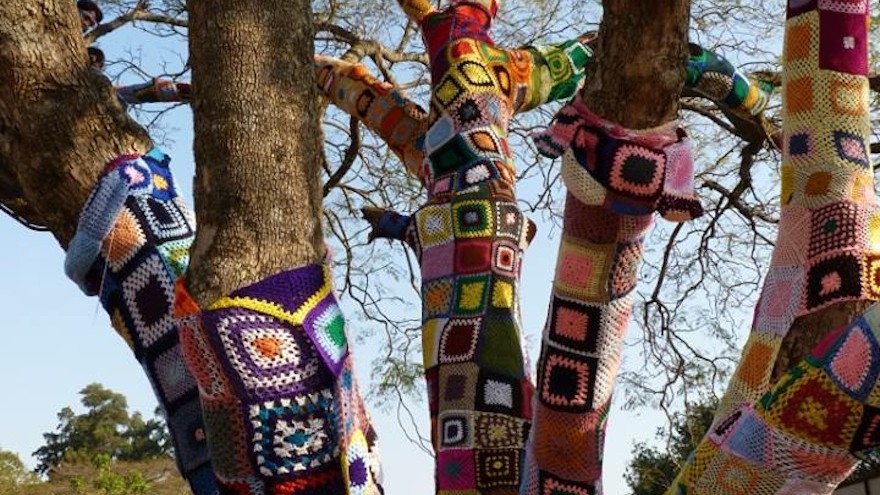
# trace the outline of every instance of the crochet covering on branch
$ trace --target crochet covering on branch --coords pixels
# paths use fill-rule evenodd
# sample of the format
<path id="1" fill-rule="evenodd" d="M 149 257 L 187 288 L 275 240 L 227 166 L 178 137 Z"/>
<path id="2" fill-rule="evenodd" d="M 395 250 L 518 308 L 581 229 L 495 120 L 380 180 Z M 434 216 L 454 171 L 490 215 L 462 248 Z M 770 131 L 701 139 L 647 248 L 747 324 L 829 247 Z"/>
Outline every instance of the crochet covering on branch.
<path id="1" fill-rule="evenodd" d="M 523 473 L 524 447 L 529 427 L 532 386 L 524 363 L 517 296 L 522 255 L 533 227 L 518 208 L 514 191 L 515 171 L 507 141 L 508 120 L 513 113 L 528 110 L 549 100 L 570 97 L 578 87 L 590 52 L 580 40 L 546 48 L 504 50 L 493 45 L 488 31 L 496 9 L 493 2 L 454 2 L 441 12 L 426 2 L 401 2 L 406 13 L 421 26 L 429 56 L 433 84 L 430 111 L 424 133 L 402 144 L 416 147 L 409 156 L 425 156 L 418 173 L 428 192 L 428 202 L 411 217 L 374 209 L 364 212 L 374 227 L 373 237 L 405 239 L 421 260 L 423 317 L 422 339 L 436 463 L 437 494 L 517 493 Z M 327 89 L 331 100 L 378 102 L 387 90 L 355 85 L 335 94 Z M 360 110 L 358 114 L 378 116 L 392 113 L 382 105 Z M 328 71 L 322 86 L 332 88 Z"/>
<path id="2" fill-rule="evenodd" d="M 173 319 L 174 280 L 186 270 L 194 231 L 194 221 L 184 203 L 178 196 L 169 167 L 170 158 L 155 148 L 145 155 L 122 156 L 111 162 L 105 169 L 83 210 L 77 230 L 69 246 L 65 262 L 65 272 L 89 295 L 99 294 L 114 327 L 128 344 L 146 372 L 166 419 L 174 446 L 178 467 L 197 495 L 209 495 L 217 493 L 209 460 L 197 387 L 183 360 L 177 327 Z"/>
<path id="3" fill-rule="evenodd" d="M 877 300 L 880 296 L 880 212 L 873 189 L 873 173 L 867 149 L 870 132 L 867 69 L 869 3 L 865 1 L 790 0 L 788 4 L 785 38 L 783 82 L 783 118 L 784 148 L 782 169 L 781 218 L 776 247 L 756 310 L 751 333 L 713 426 L 667 493 L 672 494 L 830 494 L 864 456 L 876 451 L 880 441 L 876 433 L 880 418 L 880 402 L 875 391 L 880 367 L 878 339 L 880 311 L 877 306 L 818 346 L 813 353 L 773 385 L 769 381 L 781 345 L 797 317 L 813 314 L 842 301 Z"/>
<path id="4" fill-rule="evenodd" d="M 222 493 L 241 495 L 379 495 L 382 491 L 375 432 L 369 420 L 353 374 L 345 321 L 334 293 L 328 266 L 310 265 L 276 274 L 222 298 L 202 313 L 183 287 L 183 279 L 178 280 L 176 305 L 185 357 L 199 384 L 211 457 Z"/>
<path id="5" fill-rule="evenodd" d="M 559 494 L 592 495 L 602 492 L 601 478 L 605 427 L 620 361 L 621 342 L 632 311 L 632 293 L 642 258 L 644 237 L 652 223 L 652 212 L 656 211 L 666 218 L 680 223 L 703 213 L 694 191 L 693 165 L 688 137 L 674 122 L 648 130 L 630 130 L 595 115 L 580 94 L 557 114 L 548 130 L 534 136 L 539 151 L 549 157 L 564 156 L 562 174 L 568 192 L 564 215 L 564 224 L 548 320 L 545 326 L 539 361 L 532 434 L 528 445 L 527 476 L 521 493 L 531 495 Z M 701 49 L 688 60 L 689 88 L 735 112 L 759 113 L 770 94 L 742 76 L 722 56 Z"/>
<path id="6" fill-rule="evenodd" d="M 427 4 L 403 3 L 404 10 L 421 26 L 429 54 L 432 77 L 431 113 L 424 143 L 426 158 L 419 173 L 428 190 L 429 202 L 410 219 L 388 212 L 374 223 L 377 235 L 406 239 L 422 261 L 423 347 L 432 422 L 432 436 L 437 454 L 437 493 L 516 493 L 522 479 L 524 443 L 529 426 L 532 386 L 528 378 L 521 346 L 517 295 L 522 254 L 532 225 L 519 211 L 514 192 L 515 173 L 507 142 L 507 123 L 512 113 L 531 109 L 546 101 L 572 96 L 583 77 L 582 69 L 591 52 L 578 40 L 555 46 L 508 51 L 497 48 L 487 34 L 496 6 L 455 1 L 444 11 L 436 11 Z"/>

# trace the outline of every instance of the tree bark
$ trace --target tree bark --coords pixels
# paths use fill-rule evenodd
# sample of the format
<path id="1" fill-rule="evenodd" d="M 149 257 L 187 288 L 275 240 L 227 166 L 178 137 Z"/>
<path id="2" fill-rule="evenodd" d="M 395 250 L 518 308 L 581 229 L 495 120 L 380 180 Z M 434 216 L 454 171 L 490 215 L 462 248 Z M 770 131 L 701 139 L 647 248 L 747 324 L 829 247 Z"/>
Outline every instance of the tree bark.
<path id="1" fill-rule="evenodd" d="M 321 198 L 318 173 L 323 156 L 318 137 L 317 96 L 313 63 L 313 29 L 309 2 L 284 0 L 257 2 L 191 0 L 188 4 L 190 25 L 190 59 L 193 73 L 196 176 L 194 193 L 199 224 L 188 279 L 192 293 L 203 306 L 234 290 L 282 270 L 320 261 L 324 255 L 321 227 Z"/>
<path id="2" fill-rule="evenodd" d="M 126 114 L 113 96 L 111 84 L 105 77 L 89 68 L 86 47 L 80 35 L 80 24 L 74 3 L 67 0 L 31 0 L 27 2 L 3 2 L 0 6 L 0 82 L 5 90 L 0 93 L 0 128 L 3 144 L 0 148 L 0 164 L 6 168 L 5 175 L 16 180 L 28 204 L 51 231 L 65 248 L 76 227 L 80 211 L 104 164 L 118 155 L 148 151 L 150 144 L 147 133 Z"/>
<path id="3" fill-rule="evenodd" d="M 677 118 L 678 100 L 683 88 L 685 72 L 680 68 L 686 66 L 690 0 L 672 0 L 668 2 L 646 2 L 638 0 L 607 0 L 603 2 L 604 11 L 594 58 L 595 64 L 593 73 L 587 77 L 584 94 L 592 110 L 599 115 L 632 129 L 642 129 L 656 126 Z"/>

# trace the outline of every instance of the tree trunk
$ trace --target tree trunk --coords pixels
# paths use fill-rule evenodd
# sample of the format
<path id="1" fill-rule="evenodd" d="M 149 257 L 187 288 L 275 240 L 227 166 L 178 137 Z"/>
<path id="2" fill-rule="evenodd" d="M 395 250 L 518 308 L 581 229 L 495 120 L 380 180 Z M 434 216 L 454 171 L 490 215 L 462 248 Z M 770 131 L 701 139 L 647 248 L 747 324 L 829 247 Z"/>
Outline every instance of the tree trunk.
<path id="1" fill-rule="evenodd" d="M 0 78 L 4 91 L 0 93 L 0 129 L 4 142 L 0 149 L 0 163 L 12 169 L 5 175 L 14 177 L 28 202 L 65 248 L 76 227 L 80 211 L 104 164 L 118 155 L 147 152 L 150 145 L 146 132 L 128 117 L 112 95 L 112 86 L 106 78 L 89 68 L 86 47 L 80 35 L 80 25 L 74 3 L 67 0 L 34 0 L 26 2 L 7 2 L 0 4 Z"/>
<path id="2" fill-rule="evenodd" d="M 595 187 L 586 195 L 584 184 L 598 184 L 598 179 L 576 180 L 574 175 L 566 176 L 565 169 L 585 165 L 575 155 L 578 148 L 584 157 L 592 153 L 592 169 L 612 169 L 614 159 L 596 152 L 597 131 L 586 125 L 565 128 L 590 112 L 627 129 L 654 128 L 675 119 L 685 74 L 683 70 L 687 55 L 687 31 L 690 1 L 684 0 L 669 2 L 642 2 L 634 0 L 604 1 L 605 12 L 599 32 L 595 71 L 587 79 L 582 102 L 575 101 L 562 111 L 547 136 L 574 136 L 563 160 L 563 174 L 568 190 L 561 241 L 549 315 L 542 341 L 534 415 L 523 494 L 536 495 L 558 490 L 585 493 L 601 493 L 604 434 L 619 365 L 622 339 L 632 311 L 632 292 L 642 257 L 644 238 L 652 223 L 652 212 L 644 209 L 625 215 L 610 211 L 608 185 Z M 645 133 L 671 139 L 669 127 Z"/>
<path id="3" fill-rule="evenodd" d="M 190 55 L 194 86 L 195 159 L 198 165 L 194 189 L 198 227 L 188 279 L 195 298 L 204 305 L 231 291 L 282 270 L 320 261 L 324 254 L 321 226 L 321 196 L 318 188 L 320 164 L 323 157 L 318 138 L 317 99 L 313 62 L 313 30 L 309 2 L 282 0 L 256 2 L 191 0 L 188 5 L 190 20 Z"/>
<path id="4" fill-rule="evenodd" d="M 604 14 L 600 28 L 595 56 L 595 71 L 587 78 L 584 94 L 592 110 L 601 116 L 632 129 L 642 129 L 656 126 L 675 119 L 678 111 L 678 100 L 684 84 L 684 72 L 681 68 L 686 66 L 690 0 L 676 0 L 669 2 L 645 2 L 638 0 L 609 0 L 603 2 Z"/>

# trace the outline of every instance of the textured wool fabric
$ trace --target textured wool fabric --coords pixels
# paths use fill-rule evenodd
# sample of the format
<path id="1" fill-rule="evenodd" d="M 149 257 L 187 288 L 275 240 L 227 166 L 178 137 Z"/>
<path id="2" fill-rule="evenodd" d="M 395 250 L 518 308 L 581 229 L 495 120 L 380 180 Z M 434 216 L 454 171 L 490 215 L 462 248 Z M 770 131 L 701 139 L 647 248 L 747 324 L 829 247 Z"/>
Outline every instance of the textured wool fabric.
<path id="1" fill-rule="evenodd" d="M 318 88 L 329 101 L 345 112 L 360 119 L 367 127 L 385 141 L 402 162 L 410 174 L 425 180 L 423 167 L 426 157 L 426 135 L 429 125 L 429 114 L 389 83 L 376 79 L 366 67 L 325 56 L 315 56 Z M 591 52 L 585 46 L 588 34 L 576 39 L 553 45 L 535 45 L 508 52 L 492 47 L 485 47 L 502 62 L 513 63 L 520 75 L 520 85 L 516 91 L 522 93 L 520 105 L 512 109 L 513 113 L 528 111 L 546 102 L 570 98 L 583 82 L 585 65 Z M 462 109 L 461 126 L 480 120 L 480 112 L 499 112 L 492 105 L 480 107 L 472 105 Z M 502 67 L 496 75 L 506 92 L 510 92 L 510 77 Z"/>
<path id="2" fill-rule="evenodd" d="M 746 115 L 754 116 L 760 114 L 765 108 L 774 89 L 771 83 L 757 79 L 750 79 L 723 57 L 694 43 L 690 43 L 685 86 L 699 94 L 732 110 L 741 112 Z"/>
<path id="3" fill-rule="evenodd" d="M 867 147 L 870 137 L 867 70 L 867 36 L 869 9 L 867 1 L 836 2 L 814 1 L 789 1 L 785 37 L 783 81 L 783 128 L 784 138 L 780 226 L 776 247 L 757 307 L 751 333 L 711 430 L 667 493 L 729 493 L 734 494 L 831 493 L 856 464 L 856 459 L 876 449 L 877 400 L 873 391 L 877 381 L 877 326 L 879 309 L 875 306 L 837 335 L 820 344 L 809 357 L 772 386 L 768 381 L 782 342 L 796 317 L 813 313 L 842 301 L 877 300 L 880 296 L 877 273 L 880 268 L 880 217 Z"/>
<path id="4" fill-rule="evenodd" d="M 562 177 L 569 192 L 584 204 L 598 206 L 623 215 L 644 215 L 656 211 L 668 220 L 683 222 L 702 215 L 703 211 L 694 191 L 693 176 L 693 162 L 689 140 L 684 130 L 673 121 L 655 129 L 637 130 L 626 129 L 594 114 L 579 94 L 557 113 L 549 129 L 534 136 L 537 148 L 543 155 L 553 158 L 563 156 Z"/>
<path id="5" fill-rule="evenodd" d="M 527 451 L 527 469 L 521 493 L 525 495 L 561 494 L 584 495 L 601 493 L 602 454 L 607 417 L 620 360 L 622 340 L 632 311 L 632 290 L 636 285 L 638 267 L 642 258 L 644 237 L 653 223 L 652 215 L 621 215 L 601 206 L 587 205 L 570 192 L 566 199 L 563 230 L 548 318 L 544 329 L 538 368 L 538 379 L 533 409 L 533 425 Z"/>
<path id="6" fill-rule="evenodd" d="M 89 295 L 100 294 L 100 300 L 110 317 L 112 325 L 131 348 L 146 372 L 167 422 L 173 443 L 178 467 L 196 495 L 211 495 L 217 493 L 209 460 L 197 384 L 183 362 L 177 327 L 173 319 L 174 281 L 188 266 L 189 248 L 194 236 L 194 220 L 176 190 L 169 166 L 170 158 L 155 147 L 144 156 L 133 155 L 120 157 L 110 162 L 103 172 L 82 213 L 76 233 L 68 249 L 65 266 L 68 275 Z"/>
<path id="7" fill-rule="evenodd" d="M 329 266 L 309 265 L 270 276 L 220 299 L 202 313 L 186 291 L 182 279 L 177 280 L 176 316 L 179 322 L 184 355 L 197 380 L 204 412 L 208 444 L 221 493 L 248 495 L 381 495 L 381 474 L 375 433 L 368 417 L 353 374 L 345 320 L 333 290 Z"/>
<path id="8" fill-rule="evenodd" d="M 179 83 L 166 79 L 154 78 L 150 81 L 135 85 L 119 86 L 115 88 L 118 97 L 126 104 L 136 104 L 162 102 L 189 102 L 191 97 L 191 89 L 188 83 Z"/>
<path id="9" fill-rule="evenodd" d="M 373 219 L 374 235 L 406 240 L 421 261 L 423 317 L 422 340 L 432 426 L 432 439 L 436 454 L 436 494 L 517 493 L 522 478 L 525 440 L 528 434 L 533 386 L 529 381 L 521 340 L 518 293 L 522 257 L 531 225 L 519 209 L 514 194 L 515 171 L 507 141 L 509 116 L 555 98 L 566 98 L 574 94 L 583 78 L 583 66 L 591 54 L 581 39 L 550 47 L 504 50 L 493 45 L 488 31 L 494 8 L 467 2 L 456 2 L 440 12 L 427 4 L 401 3 L 409 15 L 418 18 L 428 47 L 432 77 L 431 108 L 419 150 L 425 157 L 418 174 L 428 191 L 429 201 L 410 217 L 390 212 Z"/>

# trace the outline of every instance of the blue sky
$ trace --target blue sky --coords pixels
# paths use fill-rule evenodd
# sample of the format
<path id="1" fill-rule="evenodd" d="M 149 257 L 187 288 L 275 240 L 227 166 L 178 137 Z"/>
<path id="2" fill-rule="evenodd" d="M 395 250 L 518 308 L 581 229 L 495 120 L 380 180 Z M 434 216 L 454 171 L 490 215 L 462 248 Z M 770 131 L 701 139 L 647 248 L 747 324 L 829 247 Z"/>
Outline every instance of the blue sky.
<path id="1" fill-rule="evenodd" d="M 4 341 L 0 348 L 0 395 L 8 406 L 0 408 L 0 447 L 17 452 L 28 465 L 35 464 L 29 454 L 43 444 L 42 433 L 52 431 L 57 423 L 56 413 L 65 406 L 79 406 L 78 390 L 95 381 L 128 397 L 130 408 L 150 415 L 157 404 L 143 372 L 122 339 L 115 334 L 96 298 L 87 298 L 63 273 L 63 252 L 50 234 L 29 231 L 8 217 L 0 215 L 0 311 Z M 407 441 L 393 414 L 373 414 L 380 434 L 387 494 L 429 495 L 432 491 L 432 458 Z M 540 232 L 527 252 L 524 266 L 522 302 L 525 335 L 533 343 L 539 342 L 547 308 L 558 242 L 558 231 L 536 218 Z M 622 476 L 634 440 L 653 440 L 655 428 L 662 424 L 662 416 L 643 409 L 641 414 L 623 411 L 617 405 L 610 418 L 605 467 L 606 493 L 627 494 Z M 158 74 L 166 61 L 172 69 L 180 66 L 180 43 L 173 40 L 150 38 L 134 30 L 124 30 L 100 42 L 110 61 L 143 49 L 142 66 Z M 165 121 L 171 142 L 163 146 L 173 157 L 172 165 L 185 197 L 190 200 L 193 171 L 191 112 L 186 106 L 174 110 Z M 375 358 L 368 341 L 354 349 L 362 385 L 369 382 L 369 363 Z M 428 414 L 425 402 L 412 406 L 421 431 L 426 433 Z M 360 309 L 349 301 L 345 303 L 349 315 Z M 420 307 L 414 300 L 409 310 L 417 317 Z M 628 341 L 639 329 L 630 327 Z M 125 79 L 126 83 L 141 82 L 135 79 Z M 524 189 L 521 194 L 536 194 Z"/>

